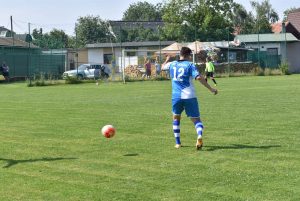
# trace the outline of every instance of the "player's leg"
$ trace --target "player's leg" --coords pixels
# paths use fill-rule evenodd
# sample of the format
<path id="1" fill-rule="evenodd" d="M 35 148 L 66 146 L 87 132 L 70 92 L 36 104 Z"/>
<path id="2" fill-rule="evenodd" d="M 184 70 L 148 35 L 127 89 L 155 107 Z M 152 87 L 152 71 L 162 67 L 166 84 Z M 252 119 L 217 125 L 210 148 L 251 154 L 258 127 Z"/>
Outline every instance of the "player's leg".
<path id="1" fill-rule="evenodd" d="M 216 87 L 217 85 L 217 84 L 214 78 L 214 73 L 211 73 L 211 78 L 215 85 Z"/>
<path id="2" fill-rule="evenodd" d="M 175 140 L 175 148 L 179 148 L 181 147 L 180 134 L 180 126 L 181 114 L 184 108 L 183 105 L 182 100 L 178 99 L 173 99 L 172 102 L 173 121 L 173 129 Z"/>
<path id="3" fill-rule="evenodd" d="M 180 123 L 181 115 L 173 115 L 173 129 L 175 140 L 175 148 L 179 148 L 181 147 L 180 134 Z"/>
<path id="4" fill-rule="evenodd" d="M 197 137 L 196 146 L 197 150 L 201 149 L 203 145 L 203 140 L 202 136 L 203 132 L 203 124 L 200 118 L 191 118 L 192 122 L 193 122 L 197 133 Z"/>
<path id="5" fill-rule="evenodd" d="M 200 118 L 200 114 L 199 109 L 198 102 L 196 98 L 192 98 L 194 99 L 189 99 L 185 102 L 187 102 L 185 106 L 185 110 L 188 117 L 190 117 L 191 121 L 193 122 L 197 133 L 197 137 L 196 148 L 198 149 L 202 148 L 203 144 L 202 136 L 203 132 L 203 126 L 202 122 Z"/>

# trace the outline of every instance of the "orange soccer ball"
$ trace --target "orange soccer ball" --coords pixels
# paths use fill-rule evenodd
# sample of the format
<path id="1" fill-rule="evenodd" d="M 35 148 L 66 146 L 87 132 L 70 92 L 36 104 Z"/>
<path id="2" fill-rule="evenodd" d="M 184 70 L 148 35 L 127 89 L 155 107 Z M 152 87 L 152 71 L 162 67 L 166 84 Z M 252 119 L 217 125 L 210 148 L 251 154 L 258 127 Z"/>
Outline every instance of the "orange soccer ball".
<path id="1" fill-rule="evenodd" d="M 104 137 L 108 138 L 112 138 L 115 134 L 116 133 L 116 129 L 111 125 L 105 125 L 102 129 L 101 131 Z"/>

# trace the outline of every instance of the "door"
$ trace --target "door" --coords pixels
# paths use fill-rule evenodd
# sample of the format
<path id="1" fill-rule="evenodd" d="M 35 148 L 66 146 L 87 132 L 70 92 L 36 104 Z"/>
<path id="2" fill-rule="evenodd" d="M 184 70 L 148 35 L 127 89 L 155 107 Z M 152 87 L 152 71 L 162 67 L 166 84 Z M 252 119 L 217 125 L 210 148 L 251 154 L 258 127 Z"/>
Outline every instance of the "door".
<path id="1" fill-rule="evenodd" d="M 279 61 L 278 48 L 267 48 L 267 52 L 266 67 L 273 68 L 277 68 L 279 64 Z"/>

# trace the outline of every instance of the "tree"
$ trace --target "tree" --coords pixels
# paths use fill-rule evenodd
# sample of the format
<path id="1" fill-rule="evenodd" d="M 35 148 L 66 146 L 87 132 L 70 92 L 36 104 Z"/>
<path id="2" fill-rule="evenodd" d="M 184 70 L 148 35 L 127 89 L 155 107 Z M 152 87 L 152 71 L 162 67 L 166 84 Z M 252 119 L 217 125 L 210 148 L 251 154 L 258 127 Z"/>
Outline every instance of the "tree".
<path id="1" fill-rule="evenodd" d="M 142 24 L 144 23 L 139 23 L 139 21 L 148 22 L 153 22 L 153 24 L 158 21 L 162 21 L 162 4 L 160 3 L 156 5 L 154 5 L 145 1 L 143 2 L 138 2 L 130 5 L 128 9 L 124 12 L 122 21 L 132 21 L 136 22 L 134 26 L 134 28 L 121 27 L 122 29 L 122 41 L 150 41 L 157 40 L 159 39 L 157 27 L 154 24 L 153 27 L 145 28 Z M 118 36 L 120 39 L 120 30 L 119 32 L 119 36 Z"/>
<path id="2" fill-rule="evenodd" d="M 259 32 L 260 33 L 271 33 L 272 31 L 271 27 L 271 23 L 274 23 L 278 21 L 279 20 L 279 16 L 278 15 L 272 7 L 272 6 L 269 2 L 269 0 L 264 0 L 264 1 L 260 3 L 257 1 L 250 1 L 251 5 L 255 10 L 256 14 L 255 19 L 255 30 Z"/>
<path id="3" fill-rule="evenodd" d="M 247 12 L 247 10 L 240 4 L 234 2 L 233 4 L 232 11 L 230 15 L 230 19 L 234 30 L 235 34 L 239 34 L 243 33 L 244 34 L 252 33 L 255 25 L 254 18 L 251 12 Z"/>
<path id="4" fill-rule="evenodd" d="M 128 9 L 124 12 L 122 21 L 161 21 L 162 19 L 161 8 L 161 4 L 154 5 L 145 1 L 143 2 L 138 2 L 130 5 Z"/>
<path id="5" fill-rule="evenodd" d="M 53 50 L 54 48 L 58 49 L 63 48 L 68 48 L 69 46 L 68 41 L 69 43 L 68 37 L 69 39 L 68 35 L 62 30 L 54 29 L 52 31 L 51 30 L 49 34 L 50 42 L 50 49 L 52 46 Z"/>
<path id="6" fill-rule="evenodd" d="M 78 47 L 82 47 L 88 44 L 100 42 L 102 43 L 105 42 L 110 42 L 110 34 L 108 30 L 108 23 L 103 20 L 98 16 L 84 16 L 86 17 L 81 17 L 77 20 L 77 24 L 76 25 L 75 30 L 77 37 L 77 45 Z"/>
<path id="7" fill-rule="evenodd" d="M 39 29 L 34 29 L 32 33 L 33 39 L 34 37 L 33 44 L 34 44 L 42 48 L 57 49 L 66 48 L 70 47 L 69 42 L 69 36 L 62 30 L 54 29 L 48 33 L 43 34 L 43 29 L 41 28 Z"/>
<path id="8" fill-rule="evenodd" d="M 33 44 L 38 46 L 42 48 L 44 48 L 44 45 L 42 45 L 43 39 L 43 31 L 41 27 L 38 31 L 38 29 L 33 29 L 32 34 L 34 41 L 33 39 Z"/>
<path id="9" fill-rule="evenodd" d="M 293 7 L 291 8 L 290 8 L 284 11 L 283 23 L 284 22 L 288 21 L 287 20 L 288 14 L 291 12 L 298 10 L 300 10 L 300 6 L 299 8 Z"/>
<path id="10" fill-rule="evenodd" d="M 228 38 L 228 32 L 225 28 L 231 27 L 230 16 L 233 0 L 222 0 L 224 1 L 216 0 L 171 0 L 163 6 L 163 12 L 164 10 L 163 21 L 165 22 L 164 35 L 165 39 L 171 40 L 186 41 L 193 41 L 196 39 L 203 41 L 224 40 Z"/>

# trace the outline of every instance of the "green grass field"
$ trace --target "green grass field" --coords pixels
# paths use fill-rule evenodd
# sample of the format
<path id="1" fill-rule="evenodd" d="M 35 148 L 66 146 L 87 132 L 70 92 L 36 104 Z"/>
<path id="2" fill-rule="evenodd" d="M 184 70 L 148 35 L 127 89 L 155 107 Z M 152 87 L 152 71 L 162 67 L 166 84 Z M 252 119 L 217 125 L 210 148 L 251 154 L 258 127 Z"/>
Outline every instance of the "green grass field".
<path id="1" fill-rule="evenodd" d="M 300 200 L 300 75 L 282 76 L 228 78 L 217 79 L 219 94 L 214 96 L 200 84 L 196 85 L 201 107 L 201 116 L 205 126 L 203 151 L 195 151 L 196 134 L 192 124 L 184 115 L 181 125 L 181 132 L 183 147 L 178 150 L 174 149 L 171 114 L 171 83 L 167 81 L 154 81 L 123 83 L 102 83 L 99 87 L 94 84 L 66 85 L 43 87 L 27 87 L 25 83 L 0 84 L 0 200 L 9 201 L 22 200 L 106 200 L 139 200 L 162 200 L 173 201 L 182 200 L 186 201 L 195 200 L 264 200 L 277 201 Z M 117 129 L 117 135 L 112 139 L 106 139 L 100 133 L 101 126 L 112 123 Z"/>

